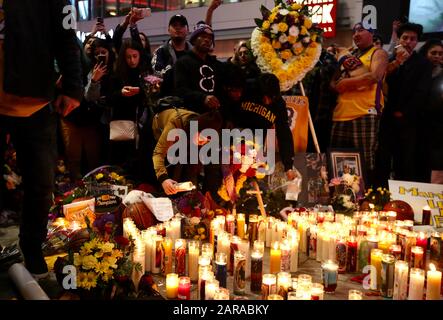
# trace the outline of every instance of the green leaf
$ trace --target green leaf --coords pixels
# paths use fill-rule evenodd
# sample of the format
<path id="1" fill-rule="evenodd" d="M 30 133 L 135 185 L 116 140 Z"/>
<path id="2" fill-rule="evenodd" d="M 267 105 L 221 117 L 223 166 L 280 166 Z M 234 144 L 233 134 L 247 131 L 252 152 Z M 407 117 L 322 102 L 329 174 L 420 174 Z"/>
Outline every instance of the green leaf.
<path id="1" fill-rule="evenodd" d="M 262 19 L 255 18 L 254 20 L 257 26 L 260 28 L 262 27 L 263 21 Z"/>
<path id="2" fill-rule="evenodd" d="M 261 15 L 262 13 L 263 20 L 264 20 L 268 19 L 269 15 L 270 17 L 271 11 L 268 9 L 263 5 L 261 5 L 260 9 Z"/>

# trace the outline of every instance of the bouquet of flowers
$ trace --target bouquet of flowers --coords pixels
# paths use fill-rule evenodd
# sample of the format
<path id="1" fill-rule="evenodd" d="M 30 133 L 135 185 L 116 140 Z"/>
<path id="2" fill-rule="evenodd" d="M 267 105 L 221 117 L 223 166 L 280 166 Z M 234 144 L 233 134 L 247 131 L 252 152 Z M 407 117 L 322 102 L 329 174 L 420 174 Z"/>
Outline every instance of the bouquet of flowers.
<path id="1" fill-rule="evenodd" d="M 146 100 L 147 105 L 152 108 L 155 104 L 158 97 L 163 79 L 153 75 L 148 75 L 144 77 L 143 76 L 142 87 Z"/>
<path id="2" fill-rule="evenodd" d="M 379 187 L 379 188 L 375 189 L 369 188 L 365 194 L 365 197 L 363 201 L 366 201 L 374 205 L 374 210 L 377 211 L 382 211 L 386 204 L 390 202 L 391 200 L 391 194 L 389 190 L 388 189 Z"/>
<path id="3" fill-rule="evenodd" d="M 262 15 L 262 19 L 255 19 L 257 26 L 252 33 L 251 40 L 251 46 L 254 54 L 257 58 L 257 64 L 260 68 L 262 72 L 274 73 L 280 81 L 281 91 L 287 91 L 298 82 L 302 80 L 306 74 L 315 66 L 321 54 L 321 38 L 322 30 L 312 23 L 311 18 L 312 14 L 309 7 L 303 3 L 287 3 L 283 0 L 275 0 L 275 6 L 271 11 L 262 5 L 260 10 Z"/>
<path id="4" fill-rule="evenodd" d="M 357 209 L 357 196 L 360 191 L 361 178 L 359 176 L 346 173 L 341 176 L 342 177 L 332 179 L 329 186 L 334 188 L 334 195 L 332 198 L 331 203 L 335 211 L 340 212 L 347 213 L 351 213 Z"/>
<path id="5" fill-rule="evenodd" d="M 265 162 L 258 161 L 257 157 L 260 146 L 251 141 L 247 140 L 248 141 L 241 141 L 237 144 L 234 144 L 231 148 L 231 164 L 222 167 L 224 177 L 223 182 L 218 191 L 218 195 L 225 201 L 235 203 L 239 198 L 241 189 L 244 187 L 244 183 L 249 179 L 263 179 L 269 167 Z"/>

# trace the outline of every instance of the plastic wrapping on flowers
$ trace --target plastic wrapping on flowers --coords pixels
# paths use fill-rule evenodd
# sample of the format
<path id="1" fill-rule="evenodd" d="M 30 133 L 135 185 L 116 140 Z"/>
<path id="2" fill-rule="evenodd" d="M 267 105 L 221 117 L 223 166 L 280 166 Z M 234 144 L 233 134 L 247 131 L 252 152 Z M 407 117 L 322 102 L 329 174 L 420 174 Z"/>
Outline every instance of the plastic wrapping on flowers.
<path id="1" fill-rule="evenodd" d="M 280 87 L 281 91 L 287 91 L 292 88 L 295 84 L 303 79 L 306 74 L 315 66 L 321 55 L 321 39 L 322 30 L 312 23 L 311 18 L 312 14 L 309 7 L 305 4 L 293 3 L 287 3 L 283 1 L 276 0 L 274 9 L 270 10 L 263 6 L 261 7 L 262 19 L 255 19 L 257 26 L 252 33 L 251 38 L 251 47 L 257 59 L 256 61 L 261 71 L 275 74 L 280 82 Z"/>

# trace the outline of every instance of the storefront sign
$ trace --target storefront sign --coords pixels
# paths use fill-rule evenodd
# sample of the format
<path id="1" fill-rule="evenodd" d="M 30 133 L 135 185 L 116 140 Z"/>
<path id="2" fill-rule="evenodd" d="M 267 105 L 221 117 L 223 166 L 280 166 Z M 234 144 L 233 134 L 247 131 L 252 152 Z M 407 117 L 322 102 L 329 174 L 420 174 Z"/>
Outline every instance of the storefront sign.
<path id="1" fill-rule="evenodd" d="M 318 24 L 324 31 L 323 37 L 327 38 L 331 38 L 335 37 L 336 33 L 336 18 L 337 4 L 337 0 L 296 0 L 295 2 L 299 3 L 303 3 L 311 7 L 311 12 L 313 13 L 312 22 Z"/>

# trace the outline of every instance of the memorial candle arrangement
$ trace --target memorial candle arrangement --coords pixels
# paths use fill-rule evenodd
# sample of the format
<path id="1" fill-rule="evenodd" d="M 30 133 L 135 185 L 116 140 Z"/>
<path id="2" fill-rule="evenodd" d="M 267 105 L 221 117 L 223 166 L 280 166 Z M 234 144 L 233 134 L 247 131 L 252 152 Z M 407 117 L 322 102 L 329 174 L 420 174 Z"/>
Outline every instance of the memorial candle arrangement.
<path id="1" fill-rule="evenodd" d="M 252 251 L 251 258 L 251 275 L 250 290 L 253 292 L 260 292 L 262 284 L 263 264 L 263 254 L 261 250 L 259 249 L 255 249 Z"/>
<path id="2" fill-rule="evenodd" d="M 175 242 L 175 273 L 176 273 L 180 276 L 184 276 L 186 273 L 186 240 L 182 239 L 177 239 Z"/>

